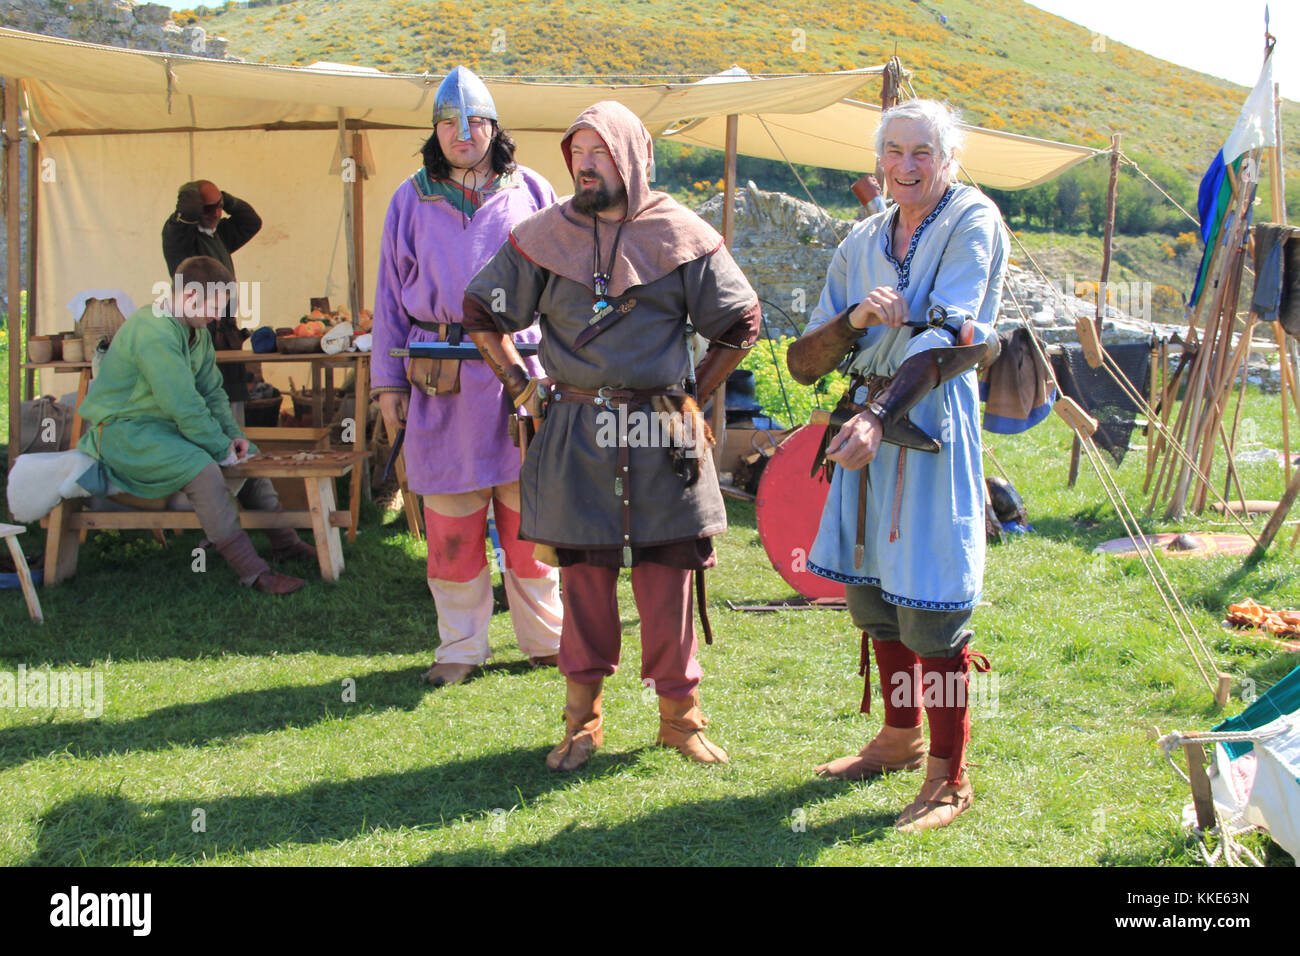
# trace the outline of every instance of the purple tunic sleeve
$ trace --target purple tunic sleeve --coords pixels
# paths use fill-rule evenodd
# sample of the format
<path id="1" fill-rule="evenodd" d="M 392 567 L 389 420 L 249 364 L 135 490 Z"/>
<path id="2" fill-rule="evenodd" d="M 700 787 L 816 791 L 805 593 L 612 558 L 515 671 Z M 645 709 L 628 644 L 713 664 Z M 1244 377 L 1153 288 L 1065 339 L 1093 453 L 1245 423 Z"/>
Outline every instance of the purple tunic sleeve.
<path id="1" fill-rule="evenodd" d="M 372 393 L 387 391 L 409 392 L 404 360 L 389 355 L 391 349 L 405 347 L 410 326 L 400 299 L 404 275 L 409 272 L 411 256 L 410 248 L 400 249 L 404 238 L 402 226 L 403 205 L 400 200 L 402 190 L 413 188 L 404 182 L 388 208 L 381 244 L 374 311 L 373 342 L 371 360 Z"/>

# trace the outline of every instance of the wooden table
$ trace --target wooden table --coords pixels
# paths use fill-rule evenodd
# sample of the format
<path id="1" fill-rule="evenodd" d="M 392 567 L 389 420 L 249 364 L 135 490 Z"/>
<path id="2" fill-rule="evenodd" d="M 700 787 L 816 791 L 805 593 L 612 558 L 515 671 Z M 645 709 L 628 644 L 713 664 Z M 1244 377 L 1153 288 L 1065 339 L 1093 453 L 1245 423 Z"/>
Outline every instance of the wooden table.
<path id="1" fill-rule="evenodd" d="M 333 370 L 352 365 L 354 372 L 354 421 L 352 451 L 367 452 L 367 427 L 370 403 L 368 379 L 370 352 L 340 352 L 331 356 L 322 352 L 290 354 L 277 352 L 259 353 L 243 350 L 220 350 L 215 352 L 217 364 L 264 364 L 310 363 L 312 390 L 312 427 L 325 426 L 327 415 L 332 420 L 334 408 Z M 355 540 L 360 502 L 364 488 L 368 487 L 366 467 L 356 467 L 352 472 L 349 489 L 349 509 L 352 520 L 348 535 L 350 543 Z"/>
<path id="2" fill-rule="evenodd" d="M 370 353 L 361 351 L 328 355 L 322 352 L 290 354 L 276 352 L 263 353 L 241 350 L 220 350 L 215 352 L 217 364 L 288 363 L 309 363 L 311 367 L 312 397 L 313 405 L 312 426 L 323 427 L 327 411 L 332 419 L 334 407 L 333 370 L 351 365 L 354 372 L 354 417 L 353 440 L 349 445 L 353 451 L 368 453 L 367 430 L 370 403 L 368 377 Z M 91 361 L 60 362 L 22 363 L 21 369 L 48 369 L 55 372 L 76 373 L 79 377 L 76 404 L 78 410 L 87 392 L 91 379 Z M 361 497 L 368 489 L 368 468 L 358 467 L 352 470 L 349 488 L 349 510 L 351 518 L 348 533 L 349 542 L 355 542 Z M 74 414 L 73 437 L 69 447 L 75 447 L 80 437 L 83 423 L 79 414 Z M 12 442 L 21 449 L 21 421 L 13 421 L 11 425 Z"/>
<path id="3" fill-rule="evenodd" d="M 257 455 L 246 462 L 221 469 L 226 477 L 302 479 L 306 484 L 309 510 L 272 512 L 240 509 L 239 516 L 242 529 L 262 529 L 286 527 L 312 530 L 322 579 L 336 582 L 344 566 L 340 527 L 350 527 L 348 512 L 336 510 L 333 481 L 360 466 L 369 455 L 361 451 L 337 450 L 314 450 L 305 452 L 276 452 Z M 84 511 L 87 498 L 64 499 L 40 524 L 48 529 L 45 558 L 45 586 L 55 586 L 76 573 L 80 532 L 86 529 L 192 529 L 201 527 L 194 511 L 175 511 L 135 508 L 107 511 Z"/>

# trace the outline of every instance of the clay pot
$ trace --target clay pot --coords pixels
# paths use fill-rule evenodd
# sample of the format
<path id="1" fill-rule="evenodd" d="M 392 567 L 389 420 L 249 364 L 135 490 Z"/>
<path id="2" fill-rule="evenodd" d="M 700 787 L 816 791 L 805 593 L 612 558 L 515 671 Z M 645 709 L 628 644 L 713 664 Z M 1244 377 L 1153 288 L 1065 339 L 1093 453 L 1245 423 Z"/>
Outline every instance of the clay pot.
<path id="1" fill-rule="evenodd" d="M 30 361 L 37 364 L 51 362 L 53 355 L 53 344 L 49 336 L 32 336 L 28 341 L 28 353 Z"/>
<path id="2" fill-rule="evenodd" d="M 63 343 L 63 360 L 66 362 L 80 362 L 85 361 L 84 346 L 82 339 L 78 338 L 66 338 Z"/>

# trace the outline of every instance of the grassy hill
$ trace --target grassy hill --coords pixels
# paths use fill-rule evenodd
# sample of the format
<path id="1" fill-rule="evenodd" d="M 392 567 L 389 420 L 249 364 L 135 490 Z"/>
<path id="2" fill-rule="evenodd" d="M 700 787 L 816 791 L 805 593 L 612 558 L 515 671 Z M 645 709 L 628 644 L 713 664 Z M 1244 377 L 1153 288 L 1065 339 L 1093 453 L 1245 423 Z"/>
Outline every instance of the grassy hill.
<path id="1" fill-rule="evenodd" d="M 942 4 L 896 0 L 810 8 L 800 0 L 771 0 L 760 12 L 698 0 L 576 0 L 522 0 L 509 6 L 489 0 L 265 0 L 257 7 L 228 5 L 215 15 L 200 8 L 198 23 L 230 40 L 230 53 L 251 60 L 303 65 L 321 59 L 369 65 L 388 71 L 437 73 L 462 62 L 481 74 L 586 79 L 598 75 L 691 78 L 738 64 L 755 73 L 821 71 L 882 64 L 896 53 L 911 72 L 911 87 L 918 95 L 946 99 L 976 125 L 1105 148 L 1113 131 L 1123 134 L 1123 150 L 1192 210 L 1199 177 L 1235 121 L 1247 89 L 1159 60 L 1017 0 L 947 0 Z M 1130 228 L 1121 221 L 1116 240 L 1117 269 L 1128 276 L 1185 290 L 1200 250 L 1171 252 L 1176 233 L 1195 228 L 1128 169 L 1121 175 L 1121 206 L 1133 199 L 1164 220 Z M 1053 186 L 1041 187 L 1036 199 L 1025 193 L 998 197 L 1016 230 L 1033 235 L 1043 263 L 1086 277 L 1099 271 L 1104 163 L 1099 159 L 1072 172 L 1072 188 L 1095 207 L 1092 215 L 1070 226 L 1053 225 L 1016 211 L 1018 202 L 1051 206 Z M 722 168 L 712 152 L 660 143 L 658 185 L 692 205 L 711 195 Z M 801 168 L 801 176 L 818 201 L 838 215 L 852 215 L 856 205 L 846 189 L 857 174 Z M 802 188 L 783 164 L 741 157 L 738 178 L 802 196 Z M 1283 109 L 1289 206 L 1300 210 L 1300 111 Z M 858 98 L 877 103 L 880 89 L 874 82 L 857 91 Z M 1256 215 L 1272 219 L 1267 187 Z"/>
<path id="2" fill-rule="evenodd" d="M 1103 43 L 1084 28 L 1017 0 L 945 0 L 940 9 L 930 3 L 899 0 L 810 7 L 801 0 L 770 0 L 760 13 L 701 0 L 629 0 L 625 2 L 524 0 L 508 5 L 484 0 L 295 0 L 272 6 L 232 7 L 198 22 L 229 39 L 231 53 L 252 60 L 305 64 L 320 58 L 365 64 L 393 71 L 441 71 L 457 61 L 489 75 L 708 74 L 738 64 L 753 72 L 821 71 L 881 64 L 895 52 L 913 73 L 912 85 L 918 95 L 945 98 L 964 110 L 967 121 L 988 127 L 1104 147 L 1112 131 L 1123 133 L 1126 152 L 1151 154 L 1198 177 L 1224 138 L 1244 100 L 1244 88 L 1168 63 L 1108 39 Z M 1284 120 L 1289 168 L 1300 169 L 1300 114 L 1293 112 Z M 858 92 L 861 98 L 877 102 L 880 90 L 872 84 Z"/>

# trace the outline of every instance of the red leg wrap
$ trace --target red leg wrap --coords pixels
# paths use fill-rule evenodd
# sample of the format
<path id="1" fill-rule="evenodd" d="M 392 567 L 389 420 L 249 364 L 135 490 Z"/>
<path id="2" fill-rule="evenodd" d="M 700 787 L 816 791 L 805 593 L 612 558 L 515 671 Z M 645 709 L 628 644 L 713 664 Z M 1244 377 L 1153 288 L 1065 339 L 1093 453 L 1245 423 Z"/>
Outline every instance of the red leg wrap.
<path id="1" fill-rule="evenodd" d="M 921 659 L 900 641 L 885 641 L 873 640 L 885 709 L 885 725 L 897 728 L 915 728 L 921 725 Z"/>
<path id="2" fill-rule="evenodd" d="M 424 511 L 428 541 L 428 555 L 427 576 L 432 579 L 464 583 L 473 580 L 487 565 L 485 540 L 487 506 L 466 516 L 455 517 L 439 514 L 426 507 Z"/>
<path id="3" fill-rule="evenodd" d="M 947 658 L 931 657 L 919 658 L 921 672 L 922 699 L 929 723 L 931 743 L 929 753 L 935 758 L 951 760 L 948 782 L 955 785 L 960 782 L 964 768 L 964 757 L 970 734 L 969 691 L 968 667 L 973 663 L 980 672 L 988 672 L 989 664 L 987 658 L 970 650 L 968 643 L 956 654 Z"/>
<path id="4" fill-rule="evenodd" d="M 510 508 L 497 499 L 494 503 L 495 521 L 504 553 L 505 565 L 520 578 L 541 578 L 547 576 L 552 568 L 548 565 L 534 559 L 534 543 L 519 539 L 521 518 L 520 513 Z"/>

